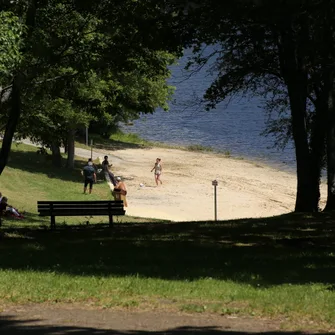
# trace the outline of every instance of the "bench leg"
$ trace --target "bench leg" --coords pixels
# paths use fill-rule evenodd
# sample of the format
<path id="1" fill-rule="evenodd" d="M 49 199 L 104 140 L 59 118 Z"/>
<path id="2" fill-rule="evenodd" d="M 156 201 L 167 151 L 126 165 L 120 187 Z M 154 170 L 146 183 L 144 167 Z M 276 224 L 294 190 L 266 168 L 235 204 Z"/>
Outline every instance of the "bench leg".
<path id="1" fill-rule="evenodd" d="M 111 215 L 109 215 L 109 227 L 113 227 L 113 216 Z"/>
<path id="2" fill-rule="evenodd" d="M 51 229 L 54 229 L 55 227 L 55 216 L 51 216 Z"/>

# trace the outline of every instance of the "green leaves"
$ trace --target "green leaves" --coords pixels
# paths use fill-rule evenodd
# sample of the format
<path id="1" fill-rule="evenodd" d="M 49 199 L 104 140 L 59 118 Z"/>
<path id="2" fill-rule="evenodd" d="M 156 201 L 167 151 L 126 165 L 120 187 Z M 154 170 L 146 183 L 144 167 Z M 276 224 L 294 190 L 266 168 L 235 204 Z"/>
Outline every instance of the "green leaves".
<path id="1" fill-rule="evenodd" d="M 13 14 L 14 13 L 2 11 L 0 14 L 0 86 L 1 84 L 1 77 L 10 75 L 15 68 L 19 65 L 22 58 L 22 55 L 20 51 L 20 47 L 22 43 L 23 26 L 20 22 L 18 17 Z"/>

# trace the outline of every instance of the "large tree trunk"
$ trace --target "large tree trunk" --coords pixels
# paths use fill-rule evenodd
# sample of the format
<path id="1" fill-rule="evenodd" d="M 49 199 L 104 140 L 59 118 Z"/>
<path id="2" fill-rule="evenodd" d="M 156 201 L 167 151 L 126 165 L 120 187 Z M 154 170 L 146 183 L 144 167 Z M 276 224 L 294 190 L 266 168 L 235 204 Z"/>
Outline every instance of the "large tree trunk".
<path id="1" fill-rule="evenodd" d="M 318 175 L 312 174 L 311 157 L 309 149 L 308 137 L 308 133 L 306 125 L 307 117 L 306 105 L 308 93 L 307 92 L 307 83 L 308 79 L 306 70 L 303 50 L 301 50 L 304 46 L 306 32 L 302 32 L 296 33 L 293 28 L 293 23 L 288 19 L 283 27 L 278 39 L 278 47 L 281 72 L 287 86 L 291 110 L 291 117 L 292 131 L 295 147 L 297 175 L 297 190 L 295 208 L 295 212 L 311 212 L 315 210 L 315 201 L 319 196 L 317 184 L 318 184 Z"/>
<path id="2" fill-rule="evenodd" d="M 327 94 L 325 99 L 327 103 L 327 176 L 327 202 L 324 210 L 328 211 L 335 210 L 335 104 L 334 79 L 335 75 L 334 62 L 334 56 L 333 58 L 334 50 L 333 44 L 334 38 L 334 25 L 333 23 L 334 11 L 332 7 L 328 7 L 328 6 L 332 4 L 327 1 L 327 8 L 325 18 L 323 24 L 323 37 L 324 41 L 323 42 L 325 57 L 323 60 L 324 70 L 323 68 L 324 86 Z"/>
<path id="3" fill-rule="evenodd" d="M 57 167 L 61 167 L 62 165 L 62 158 L 60 150 L 60 146 L 56 143 L 52 143 L 51 145 L 52 157 L 52 162 L 53 166 Z"/>
<path id="4" fill-rule="evenodd" d="M 67 146 L 67 156 L 68 154 L 67 161 L 67 167 L 71 169 L 75 168 L 74 167 L 75 148 L 75 131 L 76 130 L 72 129 L 68 131 Z"/>
<path id="5" fill-rule="evenodd" d="M 325 95 L 323 91 L 318 97 L 315 104 L 315 118 L 312 125 L 310 147 L 311 145 L 311 169 L 312 179 L 311 186 L 314 190 L 313 194 L 314 198 L 312 199 L 313 203 L 314 211 L 319 211 L 320 192 L 320 188 L 322 168 L 324 167 L 325 148 L 326 132 L 327 105 L 324 100 Z"/>
<path id="6" fill-rule="evenodd" d="M 291 110 L 292 116 L 292 130 L 295 147 L 297 174 L 297 189 L 295 209 L 296 212 L 311 212 L 315 210 L 315 199 L 319 198 L 318 187 L 318 175 L 312 175 L 311 156 L 309 150 L 307 129 L 306 128 L 306 106 L 302 102 L 303 95 L 298 83 L 298 85 L 292 85 L 293 91 L 290 95 Z"/>
<path id="7" fill-rule="evenodd" d="M 325 209 L 327 211 L 335 210 L 335 108 L 334 104 L 335 100 L 335 94 L 332 89 L 329 93 L 328 109 L 327 128 L 327 201 Z"/>
<path id="8" fill-rule="evenodd" d="M 6 165 L 7 165 L 8 159 L 11 149 L 12 142 L 21 113 L 21 89 L 23 78 L 23 74 L 18 71 L 13 80 L 11 91 L 11 104 L 9 116 L 7 123 L 5 132 L 0 153 L 0 175 L 2 173 Z M 27 40 L 32 34 L 35 26 L 36 8 L 37 0 L 33 0 L 29 2 L 26 15 L 26 19 L 25 23 L 27 27 L 26 36 Z"/>
<path id="9" fill-rule="evenodd" d="M 326 130 L 326 116 L 327 108 L 321 96 L 321 99 L 318 99 L 315 108 L 316 112 L 315 114 L 315 118 L 312 125 L 310 147 L 311 145 L 311 185 L 313 192 L 313 211 L 317 212 L 321 209 L 319 208 L 320 194 L 320 188 L 322 168 L 324 167 L 325 146 Z"/>
<path id="10" fill-rule="evenodd" d="M 0 153 L 0 175 L 2 173 L 6 165 L 7 165 L 8 159 L 11 149 L 12 142 L 17 125 L 20 117 L 21 111 L 21 92 L 20 94 L 21 78 L 15 77 L 13 81 L 10 100 L 11 100 L 10 107 L 9 118 L 8 118 L 4 136 Z"/>

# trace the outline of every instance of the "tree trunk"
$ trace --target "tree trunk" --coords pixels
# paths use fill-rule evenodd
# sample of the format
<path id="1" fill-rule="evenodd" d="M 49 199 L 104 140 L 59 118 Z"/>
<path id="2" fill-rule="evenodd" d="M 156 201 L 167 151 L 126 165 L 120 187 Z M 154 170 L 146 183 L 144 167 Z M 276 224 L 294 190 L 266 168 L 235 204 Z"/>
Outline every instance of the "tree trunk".
<path id="1" fill-rule="evenodd" d="M 311 185 L 313 192 L 313 211 L 317 212 L 321 209 L 319 207 L 320 195 L 320 191 L 321 173 L 322 171 L 325 153 L 326 124 L 327 106 L 321 96 L 321 99 L 318 99 L 315 108 L 316 112 L 315 114 L 315 118 L 311 132 L 311 174 L 312 178 L 311 181 Z"/>
<path id="2" fill-rule="evenodd" d="M 2 173 L 6 165 L 7 165 L 8 159 L 11 149 L 12 142 L 17 125 L 20 117 L 21 111 L 21 94 L 20 89 L 21 81 L 19 77 L 15 77 L 13 81 L 10 100 L 11 100 L 11 106 L 9 116 L 6 127 L 1 149 L 0 156 L 0 175 Z"/>
<path id="3" fill-rule="evenodd" d="M 52 162 L 53 166 L 58 167 L 62 167 L 62 157 L 60 152 L 60 148 L 58 144 L 57 143 L 53 143 L 51 144 L 52 158 Z"/>
<path id="4" fill-rule="evenodd" d="M 293 28 L 293 23 L 288 19 L 282 29 L 278 37 L 278 49 L 281 72 L 287 86 L 291 110 L 291 119 L 292 131 L 295 147 L 297 174 L 297 190 L 295 208 L 295 212 L 311 212 L 315 210 L 315 201 L 318 197 L 318 188 L 314 186 L 319 182 L 317 176 L 312 174 L 311 157 L 309 150 L 308 133 L 306 126 L 307 116 L 306 106 L 307 98 L 307 83 L 308 79 L 305 64 L 303 48 L 305 41 L 305 32 L 296 33 Z"/>
<path id="5" fill-rule="evenodd" d="M 327 141 L 327 202 L 325 207 L 325 211 L 330 211 L 335 210 L 335 102 L 334 81 L 335 71 L 333 63 L 334 63 L 334 56 L 333 58 L 334 50 L 333 44 L 334 38 L 334 27 L 333 23 L 334 11 L 332 7 L 327 7 L 323 29 L 323 37 L 324 41 L 323 43 L 325 55 L 323 62 L 324 67 L 323 71 L 324 75 L 324 85 L 327 95 L 325 100 L 327 101 Z M 326 5 L 331 5 L 328 1 Z"/>
<path id="6" fill-rule="evenodd" d="M 67 154 L 68 152 L 68 146 L 67 139 L 62 139 L 62 143 L 64 147 L 64 153 Z"/>
<path id="7" fill-rule="evenodd" d="M 12 142 L 21 113 L 21 90 L 23 78 L 23 73 L 14 75 L 11 92 L 11 105 L 10 110 L 9 117 L 7 121 L 5 133 L 3 139 L 0 155 L 0 176 L 4 169 L 7 164 L 9 155 L 10 154 Z M 26 15 L 26 19 L 25 23 L 27 27 L 26 36 L 26 40 L 32 35 L 35 25 L 35 21 L 37 5 L 37 0 L 33 0 L 29 2 Z"/>
<path id="8" fill-rule="evenodd" d="M 313 212 L 315 209 L 315 200 L 319 196 L 317 187 L 315 187 L 318 183 L 318 176 L 312 174 L 311 157 L 309 150 L 307 129 L 306 128 L 306 108 L 305 104 L 302 104 L 301 98 L 304 98 L 301 94 L 301 88 L 297 82 L 296 90 L 292 84 L 292 94 L 289 93 L 290 97 L 292 120 L 292 130 L 295 147 L 297 174 L 297 190 L 295 208 L 295 212 Z"/>
<path id="9" fill-rule="evenodd" d="M 335 94 L 332 89 L 329 93 L 328 107 L 327 130 L 327 202 L 325 207 L 325 211 L 335 210 L 335 108 L 334 104 Z"/>
<path id="10" fill-rule="evenodd" d="M 72 169 L 74 168 L 74 164 L 75 148 L 75 131 L 76 130 L 72 129 L 68 131 L 67 146 L 67 168 Z"/>

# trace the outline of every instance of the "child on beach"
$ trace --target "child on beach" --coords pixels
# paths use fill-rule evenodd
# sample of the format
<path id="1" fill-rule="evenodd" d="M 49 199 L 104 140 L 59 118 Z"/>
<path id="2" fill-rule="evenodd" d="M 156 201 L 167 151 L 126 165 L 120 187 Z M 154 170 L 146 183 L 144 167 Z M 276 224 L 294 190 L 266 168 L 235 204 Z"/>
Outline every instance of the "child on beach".
<path id="1" fill-rule="evenodd" d="M 159 181 L 161 185 L 162 183 L 162 182 L 160 178 L 162 172 L 162 168 L 161 159 L 159 158 L 157 158 L 154 166 L 151 170 L 151 172 L 154 171 L 154 175 L 156 184 L 158 187 L 158 183 Z"/>

